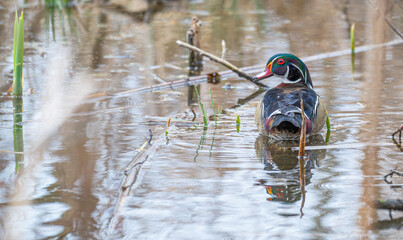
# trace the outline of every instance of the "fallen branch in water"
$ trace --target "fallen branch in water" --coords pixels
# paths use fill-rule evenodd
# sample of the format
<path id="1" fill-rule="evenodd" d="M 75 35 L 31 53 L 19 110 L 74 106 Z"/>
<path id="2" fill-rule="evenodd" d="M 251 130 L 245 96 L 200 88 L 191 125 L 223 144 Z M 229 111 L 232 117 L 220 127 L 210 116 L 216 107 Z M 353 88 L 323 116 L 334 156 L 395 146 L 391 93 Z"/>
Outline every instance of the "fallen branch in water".
<path id="1" fill-rule="evenodd" d="M 223 65 L 239 75 L 239 76 L 244 78 L 259 86 L 259 87 L 263 87 L 268 88 L 265 84 L 258 82 L 253 81 L 253 77 L 249 75 L 240 69 L 233 65 L 227 61 L 212 54 L 204 51 L 196 47 L 178 40 L 175 42 L 179 45 L 178 46 L 187 48 L 200 54 L 200 56 L 205 56 L 207 57 L 213 61 Z"/>
<path id="2" fill-rule="evenodd" d="M 375 202 L 376 208 L 381 209 L 396 210 L 403 211 L 403 200 L 399 199 L 392 199 L 394 200 L 388 199 L 380 199 Z"/>
<path id="3" fill-rule="evenodd" d="M 165 131 L 163 132 L 156 137 L 153 136 L 150 129 L 150 137 L 140 148 L 136 150 L 136 153 L 132 160 L 127 167 L 123 170 L 124 174 L 124 178 L 121 185 L 121 190 L 115 206 L 109 223 L 108 230 L 108 234 L 112 235 L 117 228 L 120 223 L 120 212 L 121 208 L 125 205 L 127 197 L 128 197 L 133 186 L 140 184 L 142 180 L 142 176 L 140 172 L 144 163 L 149 159 L 156 153 L 158 148 L 166 143 Z M 166 132 L 169 128 L 168 126 Z"/>
<path id="4" fill-rule="evenodd" d="M 129 90 L 113 94 L 102 93 L 106 95 L 117 96 L 138 92 L 144 92 L 157 91 L 171 88 L 172 89 L 200 83 L 208 82 L 208 74 L 200 76 L 190 77 L 178 80 L 166 81 L 167 83 L 153 85 L 145 87 L 134 89 Z M 351 54 L 351 48 L 347 49 L 330 52 L 318 54 L 301 58 L 305 63 L 308 62 L 337 57 Z M 403 43 L 403 40 L 395 40 L 379 44 L 364 45 L 359 47 L 356 47 L 355 52 L 358 53 L 369 51 L 378 48 L 387 46 L 391 46 Z M 257 73 L 266 67 L 263 65 L 254 65 L 256 66 L 251 66 L 239 68 L 239 69 L 248 74 L 253 74 Z M 218 72 L 222 80 L 231 77 L 236 76 L 236 73 L 230 70 Z"/>

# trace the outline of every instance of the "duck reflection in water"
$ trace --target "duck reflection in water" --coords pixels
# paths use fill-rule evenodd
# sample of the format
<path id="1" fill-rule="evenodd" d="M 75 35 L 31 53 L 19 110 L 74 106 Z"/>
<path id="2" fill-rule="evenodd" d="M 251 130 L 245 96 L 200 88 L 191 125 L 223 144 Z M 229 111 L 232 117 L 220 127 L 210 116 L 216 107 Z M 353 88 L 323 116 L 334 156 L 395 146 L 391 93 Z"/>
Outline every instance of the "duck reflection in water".
<path id="1" fill-rule="evenodd" d="M 278 201 L 292 203 L 301 200 L 301 191 L 299 179 L 298 151 L 292 150 L 290 148 L 298 146 L 298 141 L 274 141 L 262 135 L 259 135 L 255 142 L 255 149 L 257 158 L 264 164 L 264 169 L 267 174 L 267 178 L 257 180 L 256 185 L 263 186 L 270 197 L 267 198 L 268 201 Z M 305 150 L 305 178 L 306 178 L 305 182 L 308 186 L 312 177 L 312 169 L 320 165 L 320 161 L 324 159 L 326 155 L 326 149 L 321 149 L 319 150 Z M 325 142 L 322 135 L 316 135 L 307 139 L 307 146 L 318 145 L 323 145 Z"/>

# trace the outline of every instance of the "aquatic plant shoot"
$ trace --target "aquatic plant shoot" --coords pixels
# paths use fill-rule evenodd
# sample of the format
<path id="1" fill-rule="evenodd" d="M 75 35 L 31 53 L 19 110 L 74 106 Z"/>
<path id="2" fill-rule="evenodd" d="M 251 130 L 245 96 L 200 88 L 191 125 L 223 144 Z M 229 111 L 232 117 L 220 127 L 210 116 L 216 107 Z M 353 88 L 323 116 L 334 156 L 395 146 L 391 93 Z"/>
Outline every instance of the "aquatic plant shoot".
<path id="1" fill-rule="evenodd" d="M 18 19 L 18 14 L 16 10 L 15 14 L 14 29 L 14 35 L 13 58 L 13 95 L 18 97 L 22 96 L 23 84 L 23 64 L 24 44 L 24 28 L 23 11 Z"/>
<path id="2" fill-rule="evenodd" d="M 196 85 L 194 85 L 194 87 L 198 100 L 203 116 L 204 127 L 207 128 L 208 126 L 208 121 L 205 111 L 203 103 L 202 104 L 201 99 L 199 93 L 198 93 Z"/>
<path id="3" fill-rule="evenodd" d="M 355 23 L 353 23 L 350 28 L 350 35 L 351 51 L 351 69 L 352 73 L 354 73 L 355 63 Z"/>

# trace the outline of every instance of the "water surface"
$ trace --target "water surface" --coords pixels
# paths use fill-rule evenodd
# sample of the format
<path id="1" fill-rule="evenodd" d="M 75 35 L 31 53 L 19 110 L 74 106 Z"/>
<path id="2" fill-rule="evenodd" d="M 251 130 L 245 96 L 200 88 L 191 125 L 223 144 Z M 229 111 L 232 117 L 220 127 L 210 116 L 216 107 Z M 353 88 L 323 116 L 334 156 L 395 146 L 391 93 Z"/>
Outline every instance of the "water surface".
<path id="1" fill-rule="evenodd" d="M 391 218 L 386 210 L 376 210 L 372 203 L 379 198 L 391 199 L 402 198 L 401 179 L 394 177 L 394 188 L 383 181 L 383 176 L 395 167 L 399 170 L 402 154 L 389 137 L 402 123 L 403 81 L 401 77 L 403 44 L 393 44 L 357 53 L 355 71 L 351 73 L 351 60 L 349 54 L 307 61 L 315 89 L 327 106 L 332 126 L 328 147 L 307 151 L 305 195 L 300 190 L 297 152 L 290 150 L 298 143 L 270 144 L 258 134 L 254 121 L 255 107 L 262 94 L 254 94 L 258 88 L 243 79 L 231 77 L 218 84 L 202 83 L 199 90 L 209 116 L 213 114 L 209 92 L 210 87 L 215 105 L 225 110 L 215 127 L 212 119 L 206 131 L 201 125 L 171 126 L 168 133 L 169 143 L 165 144 L 165 122 L 170 118 L 192 120 L 191 107 L 197 113 L 196 123 L 202 122 L 200 109 L 194 99 L 189 102 L 189 89 L 185 87 L 160 91 L 123 93 L 134 89 L 159 84 L 159 77 L 169 82 L 188 76 L 187 50 L 177 47 L 175 41 L 184 39 L 194 14 L 202 20 L 202 49 L 221 55 L 221 41 L 225 40 L 227 48 L 226 59 L 237 66 L 263 65 L 272 54 L 288 51 L 302 58 L 350 48 L 350 24 L 355 23 L 357 45 L 379 44 L 399 39 L 383 18 L 384 15 L 401 31 L 401 3 L 392 1 L 299 1 L 205 1 L 167 1 L 163 7 L 151 14 L 148 22 L 116 9 L 89 3 L 81 5 L 79 11 L 61 11 L 44 8 L 35 1 L 26 1 L 24 13 L 26 29 L 24 71 L 26 92 L 23 98 L 23 113 L 13 115 L 13 102 L 5 93 L 12 82 L 12 23 L 14 15 L 14 1 L 1 1 L 0 6 L 0 68 L 1 72 L 0 119 L 0 230 L 3 239 L 75 238 L 90 239 L 122 238 L 131 239 L 287 239 L 401 239 L 402 214 L 394 211 Z M 126 178 L 123 171 L 149 136 L 149 128 L 159 143 L 144 163 L 136 167 L 136 179 L 129 192 L 122 190 Z M 205 59 L 202 74 L 227 69 Z M 309 145 L 325 146 L 325 134 L 309 141 Z M 264 83 L 273 88 L 280 81 L 272 78 Z M 238 133 L 235 121 L 237 114 L 242 119 Z M 238 101 L 253 95 L 252 99 L 239 106 Z M 24 150 L 15 149 L 22 141 Z"/>

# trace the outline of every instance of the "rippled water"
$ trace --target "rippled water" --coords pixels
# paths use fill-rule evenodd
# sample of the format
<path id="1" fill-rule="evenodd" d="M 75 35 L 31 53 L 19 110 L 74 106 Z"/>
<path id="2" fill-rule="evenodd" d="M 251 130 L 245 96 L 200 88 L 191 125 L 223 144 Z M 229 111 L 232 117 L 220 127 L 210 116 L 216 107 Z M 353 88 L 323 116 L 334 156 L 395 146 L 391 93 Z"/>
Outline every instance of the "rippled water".
<path id="1" fill-rule="evenodd" d="M 400 31 L 402 3 L 393 1 L 167 1 L 163 7 L 151 13 L 149 23 L 114 8 L 89 3 L 80 5 L 79 11 L 67 12 L 46 10 L 35 1 L 25 1 L 26 41 L 24 72 L 26 90 L 33 88 L 23 96 L 23 114 L 13 114 L 13 102 L 5 93 L 12 82 L 12 26 L 14 1 L 1 1 L 0 6 L 0 67 L 1 73 L 0 90 L 0 232 L 3 239 L 73 238 L 86 239 L 269 239 L 401 239 L 402 213 L 375 210 L 372 203 L 377 199 L 396 199 L 402 196 L 402 180 L 394 176 L 394 186 L 383 182 L 383 176 L 394 168 L 400 169 L 402 154 L 389 137 L 403 123 L 403 80 L 401 76 L 403 43 L 395 42 L 383 47 L 366 48 L 356 55 L 355 73 L 351 74 L 350 56 L 341 51 L 350 48 L 349 27 L 355 22 L 357 46 L 383 43 L 398 40 L 383 16 Z M 129 92 L 134 89 L 159 84 L 159 78 L 170 81 L 186 78 L 188 73 L 187 50 L 177 47 L 175 41 L 184 39 L 194 14 L 202 20 L 202 49 L 221 55 L 221 41 L 225 39 L 227 48 L 226 59 L 238 66 L 263 65 L 272 54 L 280 52 L 290 52 L 305 59 L 315 87 L 328 109 L 332 127 L 328 146 L 323 135 L 309 141 L 308 146 L 321 146 L 307 152 L 305 193 L 300 187 L 297 151 L 290 149 L 298 143 L 270 143 L 259 135 L 254 122 L 255 106 L 262 95 L 255 86 L 237 77 L 226 78 L 219 84 L 202 83 L 199 90 L 209 115 L 213 114 L 209 92 L 211 87 L 215 107 L 225 109 L 215 126 L 211 118 L 208 130 L 189 122 L 193 115 L 189 109 L 193 108 L 197 113 L 196 123 L 202 122 L 200 109 L 186 87 L 150 92 Z M 139 159 L 146 160 L 125 174 L 124 170 L 138 153 L 138 149 L 149 139 L 149 128 L 153 134 L 153 145 Z M 226 70 L 221 66 L 205 59 L 203 73 Z M 170 117 L 183 123 L 168 127 L 168 143 L 164 134 L 166 122 Z M 272 88 L 280 81 L 273 78 L 265 82 Z M 238 114 L 241 121 L 238 133 L 235 120 Z M 335 52 L 333 56 L 323 57 L 323 53 Z M 24 149 L 15 148 L 22 141 Z"/>

